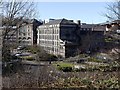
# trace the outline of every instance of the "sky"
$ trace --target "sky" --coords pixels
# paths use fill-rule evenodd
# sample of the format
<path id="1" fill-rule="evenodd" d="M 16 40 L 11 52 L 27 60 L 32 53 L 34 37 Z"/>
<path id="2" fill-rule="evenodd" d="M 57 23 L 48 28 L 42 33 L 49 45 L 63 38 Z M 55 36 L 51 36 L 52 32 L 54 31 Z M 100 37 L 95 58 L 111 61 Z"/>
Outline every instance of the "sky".
<path id="1" fill-rule="evenodd" d="M 82 23 L 90 23 L 94 24 L 98 23 L 102 23 L 108 20 L 106 18 L 104 15 L 105 11 L 106 13 L 106 9 L 105 7 L 107 6 L 108 2 L 38 2 L 37 5 L 37 9 L 38 15 L 36 16 L 40 19 L 44 20 L 48 19 L 47 20 L 51 18 L 56 19 L 60 19 L 64 18 L 72 20 L 81 20 Z"/>

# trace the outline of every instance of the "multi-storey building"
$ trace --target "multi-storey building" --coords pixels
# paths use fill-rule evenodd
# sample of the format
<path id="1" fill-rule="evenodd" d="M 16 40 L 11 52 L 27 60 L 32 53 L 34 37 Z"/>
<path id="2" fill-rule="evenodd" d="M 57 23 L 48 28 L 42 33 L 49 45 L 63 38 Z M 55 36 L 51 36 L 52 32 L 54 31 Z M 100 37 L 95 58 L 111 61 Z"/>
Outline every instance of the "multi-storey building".
<path id="1" fill-rule="evenodd" d="M 83 23 L 85 24 L 81 24 L 80 33 L 80 37 L 81 39 L 80 44 L 81 42 L 80 49 L 79 48 L 80 52 L 83 52 L 90 51 L 88 52 L 93 51 L 91 52 L 98 50 L 104 46 L 104 40 L 105 26 L 102 26 L 98 24 L 87 24 Z"/>
<path id="2" fill-rule="evenodd" d="M 19 45 L 32 45 L 37 44 L 37 27 L 42 24 L 42 22 L 35 20 L 37 19 L 34 19 L 30 20 L 25 20 L 21 23 L 23 24 L 20 24 L 20 27 L 18 31 L 18 37 Z"/>
<path id="3" fill-rule="evenodd" d="M 74 23 L 73 20 L 61 19 L 53 19 L 51 20 L 47 23 L 42 24 L 44 25 L 39 26 L 37 30 L 38 30 L 38 34 L 37 37 L 38 35 L 37 41 L 37 45 L 38 45 L 44 48 L 44 51 L 45 49 L 48 53 L 56 55 L 60 55 L 64 57 L 66 57 L 73 56 L 76 52 L 79 45 L 79 40 L 78 33 L 80 26 L 79 28 L 80 22 L 78 19 L 78 23 Z"/>

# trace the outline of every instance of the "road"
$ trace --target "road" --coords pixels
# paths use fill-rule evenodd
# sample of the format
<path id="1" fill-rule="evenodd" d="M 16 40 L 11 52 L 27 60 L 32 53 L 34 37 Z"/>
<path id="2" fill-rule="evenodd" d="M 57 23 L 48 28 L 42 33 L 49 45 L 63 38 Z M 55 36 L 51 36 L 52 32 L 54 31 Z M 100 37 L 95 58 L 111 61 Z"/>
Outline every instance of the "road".
<path id="1" fill-rule="evenodd" d="M 30 61 L 25 60 L 21 62 L 23 63 L 22 64 L 28 65 L 39 66 L 49 65 L 49 62 L 42 62 Z"/>

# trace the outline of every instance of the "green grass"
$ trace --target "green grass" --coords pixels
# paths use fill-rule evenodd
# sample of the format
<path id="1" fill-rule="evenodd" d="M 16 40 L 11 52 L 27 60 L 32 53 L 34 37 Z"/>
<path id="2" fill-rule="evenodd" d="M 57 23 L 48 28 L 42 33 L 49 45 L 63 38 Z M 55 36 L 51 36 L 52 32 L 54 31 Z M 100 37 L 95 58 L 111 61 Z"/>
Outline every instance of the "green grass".
<path id="1" fill-rule="evenodd" d="M 73 67 L 74 65 L 75 64 L 64 62 L 60 62 L 56 64 L 62 67 L 69 67 L 69 66 Z"/>
<path id="2" fill-rule="evenodd" d="M 89 60 L 87 61 L 92 62 L 96 62 L 101 63 L 103 61 L 92 57 L 87 59 Z"/>
<path id="3" fill-rule="evenodd" d="M 30 61 L 34 60 L 34 57 L 32 56 L 22 56 L 19 58 L 26 60 L 30 60 Z"/>
<path id="4" fill-rule="evenodd" d="M 58 70 L 60 70 L 66 72 L 71 72 L 73 70 L 73 66 L 75 66 L 71 63 L 64 62 L 60 62 L 55 64 Z"/>

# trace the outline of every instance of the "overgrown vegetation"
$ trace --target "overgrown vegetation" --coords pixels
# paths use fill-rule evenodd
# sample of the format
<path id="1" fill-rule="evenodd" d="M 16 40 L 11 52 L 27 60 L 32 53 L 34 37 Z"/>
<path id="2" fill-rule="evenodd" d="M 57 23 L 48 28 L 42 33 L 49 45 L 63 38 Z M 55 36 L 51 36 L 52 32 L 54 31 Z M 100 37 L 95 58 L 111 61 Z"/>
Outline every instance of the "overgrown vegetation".
<path id="1" fill-rule="evenodd" d="M 35 59 L 32 60 L 41 61 L 56 61 L 57 60 L 57 56 L 50 54 L 49 54 L 44 50 L 42 50 L 44 49 L 39 46 L 35 45 L 34 46 L 30 46 L 26 47 L 26 49 L 25 50 L 35 55 Z"/>

